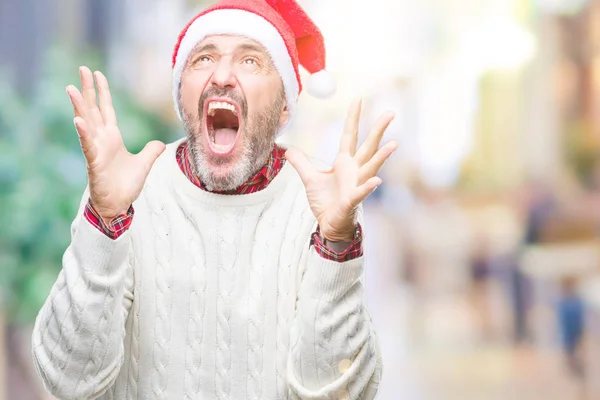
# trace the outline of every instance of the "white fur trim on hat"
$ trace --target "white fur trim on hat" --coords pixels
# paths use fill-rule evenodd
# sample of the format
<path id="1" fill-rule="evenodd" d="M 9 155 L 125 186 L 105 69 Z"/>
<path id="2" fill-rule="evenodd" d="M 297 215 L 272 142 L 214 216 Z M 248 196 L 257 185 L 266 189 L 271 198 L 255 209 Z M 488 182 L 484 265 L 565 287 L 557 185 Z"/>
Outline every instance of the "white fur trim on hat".
<path id="1" fill-rule="evenodd" d="M 333 75 L 329 72 L 325 70 L 321 70 L 311 75 L 307 79 L 306 84 L 306 89 L 308 93 L 312 96 L 323 99 L 330 97 L 336 92 L 336 81 Z"/>
<path id="2" fill-rule="evenodd" d="M 284 40 L 274 26 L 261 16 L 247 11 L 234 9 L 219 9 L 198 17 L 190 26 L 181 42 L 176 58 L 176 62 L 173 70 L 172 91 L 176 112 L 181 120 L 182 115 L 178 105 L 178 99 L 181 76 L 190 54 L 197 44 L 209 35 L 224 34 L 241 35 L 257 41 L 267 50 L 274 65 L 281 77 L 285 92 L 290 119 L 293 117 L 299 90 L 299 86 L 294 68 Z"/>

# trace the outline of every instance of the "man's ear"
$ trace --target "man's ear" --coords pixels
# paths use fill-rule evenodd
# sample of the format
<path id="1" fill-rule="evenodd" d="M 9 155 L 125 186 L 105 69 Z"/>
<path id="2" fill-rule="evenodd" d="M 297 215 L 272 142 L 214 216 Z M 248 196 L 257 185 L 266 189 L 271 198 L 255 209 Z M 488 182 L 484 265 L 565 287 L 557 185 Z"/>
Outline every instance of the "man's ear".
<path id="1" fill-rule="evenodd" d="M 280 120 L 280 126 L 283 126 L 289 119 L 289 112 L 287 104 L 287 100 L 285 100 L 281 113 Z"/>

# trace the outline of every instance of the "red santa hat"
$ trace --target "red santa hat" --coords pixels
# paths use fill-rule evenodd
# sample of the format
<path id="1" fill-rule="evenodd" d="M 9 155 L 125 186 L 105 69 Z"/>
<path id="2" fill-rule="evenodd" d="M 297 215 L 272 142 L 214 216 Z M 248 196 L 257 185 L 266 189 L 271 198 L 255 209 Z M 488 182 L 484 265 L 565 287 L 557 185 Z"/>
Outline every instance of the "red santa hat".
<path id="1" fill-rule="evenodd" d="M 306 83 L 308 93 L 319 98 L 330 97 L 335 91 L 335 80 L 325 69 L 325 49 L 323 36 L 315 24 L 295 0 L 222 0 L 196 15 L 181 32 L 173 53 L 172 63 L 173 71 L 172 89 L 177 113 L 181 119 L 182 115 L 178 105 L 179 90 L 182 73 L 190 54 L 196 45 L 209 35 L 224 34 L 241 35 L 255 40 L 263 45 L 270 55 L 273 63 L 282 79 L 290 115 L 293 116 L 297 100 L 303 86 L 300 78 L 299 65 L 303 66 L 311 75 Z"/>

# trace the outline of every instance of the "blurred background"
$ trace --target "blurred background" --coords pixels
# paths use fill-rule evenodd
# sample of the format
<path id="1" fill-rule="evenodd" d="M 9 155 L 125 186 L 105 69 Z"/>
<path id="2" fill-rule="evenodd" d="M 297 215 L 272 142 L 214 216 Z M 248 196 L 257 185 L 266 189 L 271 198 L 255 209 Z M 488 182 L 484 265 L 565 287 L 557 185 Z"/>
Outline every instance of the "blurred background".
<path id="1" fill-rule="evenodd" d="M 299 117 L 283 140 L 329 163 L 335 155 L 350 97 L 363 95 L 362 137 L 379 114 L 390 108 L 397 114 L 385 137 L 398 140 L 401 146 L 380 173 L 385 183 L 365 202 L 367 275 L 367 300 L 381 343 L 385 367 L 378 400 L 493 399 L 600 399 L 600 155 L 600 0 L 345 0 L 299 0 L 325 34 L 329 69 L 338 79 L 338 94 L 321 102 L 301 95 Z M 69 228 L 86 182 L 85 164 L 79 148 L 65 86 L 78 83 L 79 64 L 104 71 L 110 81 L 121 130 L 129 150 L 137 153 L 151 138 L 169 142 L 183 135 L 171 103 L 171 52 L 179 32 L 191 16 L 210 2 L 195 0 L 0 0 L 0 225 L 0 400 L 48 400 L 33 369 L 30 353 L 31 326 L 60 269 L 62 255 L 69 241 Z"/>

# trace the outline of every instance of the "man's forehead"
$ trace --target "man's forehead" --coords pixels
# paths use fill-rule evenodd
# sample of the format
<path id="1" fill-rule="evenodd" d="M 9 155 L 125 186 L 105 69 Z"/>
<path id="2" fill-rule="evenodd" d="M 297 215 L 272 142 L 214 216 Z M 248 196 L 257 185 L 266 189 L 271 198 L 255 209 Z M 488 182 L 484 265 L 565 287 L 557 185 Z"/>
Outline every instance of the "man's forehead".
<path id="1" fill-rule="evenodd" d="M 207 36 L 195 46 L 195 50 L 208 45 L 212 45 L 218 48 L 229 49 L 234 49 L 238 47 L 253 47 L 267 53 L 267 52 L 263 45 L 257 41 L 248 37 L 242 35 L 226 34 L 216 34 L 212 35 Z"/>

